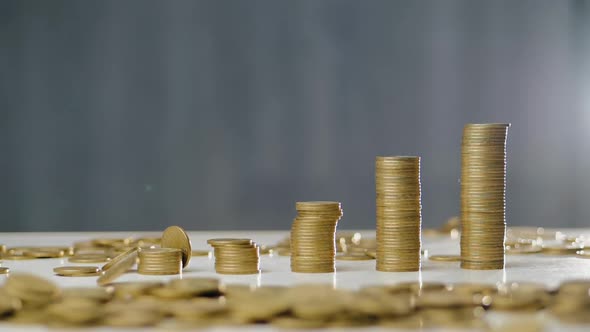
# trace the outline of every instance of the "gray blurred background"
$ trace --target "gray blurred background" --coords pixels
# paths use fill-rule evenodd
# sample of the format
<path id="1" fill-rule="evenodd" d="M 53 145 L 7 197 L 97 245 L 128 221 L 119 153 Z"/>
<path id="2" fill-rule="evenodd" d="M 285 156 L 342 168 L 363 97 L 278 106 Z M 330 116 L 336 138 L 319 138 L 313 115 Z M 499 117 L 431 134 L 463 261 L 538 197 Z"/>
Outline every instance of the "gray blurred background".
<path id="1" fill-rule="evenodd" d="M 0 0 L 0 231 L 159 230 L 174 223 L 191 230 L 244 229 L 288 229 L 295 214 L 294 203 L 298 200 L 340 200 L 345 213 L 340 228 L 374 228 L 374 159 L 376 155 L 414 154 L 422 156 L 423 213 L 425 227 L 436 226 L 459 211 L 460 142 L 462 126 L 468 122 L 509 122 L 507 212 L 509 225 L 590 226 L 590 93 L 590 1 L 444 1 L 391 0 L 227 1 L 18 1 Z"/>

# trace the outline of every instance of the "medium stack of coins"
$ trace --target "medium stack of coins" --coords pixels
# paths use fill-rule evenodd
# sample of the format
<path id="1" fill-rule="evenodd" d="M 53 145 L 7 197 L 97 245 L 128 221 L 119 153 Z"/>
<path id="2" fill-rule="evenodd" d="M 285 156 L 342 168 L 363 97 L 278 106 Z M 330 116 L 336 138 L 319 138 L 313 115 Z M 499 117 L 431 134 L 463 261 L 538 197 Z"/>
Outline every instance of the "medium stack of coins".
<path id="1" fill-rule="evenodd" d="M 220 274 L 254 274 L 259 273 L 259 247 L 256 243 L 249 239 L 211 239 L 207 241 L 214 249 L 215 263 L 216 272 Z"/>
<path id="2" fill-rule="evenodd" d="M 416 271 L 420 269 L 421 241 L 421 194 L 420 171 L 420 157 L 409 156 L 376 157 L 376 215 L 377 219 L 376 232 L 377 245 L 376 256 L 376 270 L 381 271 L 391 272 L 404 271 Z"/>
<path id="3" fill-rule="evenodd" d="M 505 213 L 506 161 L 506 140 L 509 124 L 467 124 L 464 128 L 462 142 L 461 191 L 461 224 L 462 228 L 461 239 L 461 267 L 467 269 L 487 270 L 504 268 L 504 242 L 506 230 Z"/>
<path id="4" fill-rule="evenodd" d="M 139 251 L 139 256 L 138 273 L 150 275 L 170 275 L 179 274 L 182 269 L 182 250 L 177 248 L 149 248 L 147 249 L 143 249 Z"/>
<path id="5" fill-rule="evenodd" d="M 309 273 L 329 273 L 335 271 L 335 234 L 338 220 L 343 216 L 340 202 L 335 202 L 313 201 L 311 202 L 296 202 L 296 209 L 298 213 L 292 225 L 290 238 L 291 246 L 291 270 L 294 272 Z"/>

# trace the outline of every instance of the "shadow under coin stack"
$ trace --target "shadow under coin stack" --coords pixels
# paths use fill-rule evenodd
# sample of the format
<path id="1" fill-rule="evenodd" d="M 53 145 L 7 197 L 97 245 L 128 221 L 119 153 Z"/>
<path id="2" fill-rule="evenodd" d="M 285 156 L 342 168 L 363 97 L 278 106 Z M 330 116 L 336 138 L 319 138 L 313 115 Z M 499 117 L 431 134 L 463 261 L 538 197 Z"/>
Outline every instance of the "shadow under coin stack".
<path id="1" fill-rule="evenodd" d="M 506 143 L 508 124 L 467 124 L 464 128 L 462 142 L 461 187 L 461 267 L 466 269 L 487 270 L 504 268 L 504 242 L 506 230 L 505 213 L 506 159 Z"/>
<path id="2" fill-rule="evenodd" d="M 292 224 L 290 240 L 291 242 L 291 270 L 294 272 L 307 273 L 329 273 L 335 271 L 335 234 L 338 220 L 343 216 L 340 202 L 336 202 L 313 201 L 311 202 L 296 202 L 297 216 Z"/>
<path id="3" fill-rule="evenodd" d="M 249 239 L 210 239 L 206 242 L 214 248 L 215 264 L 215 269 L 218 274 L 255 274 L 259 273 L 259 247 L 256 243 Z"/>
<path id="4" fill-rule="evenodd" d="M 171 275 L 180 274 L 182 267 L 182 250 L 177 248 L 149 248 L 139 250 L 139 256 L 138 273 L 146 275 Z"/>
<path id="5" fill-rule="evenodd" d="M 376 215 L 377 219 L 376 232 L 377 247 L 376 252 L 376 270 L 389 272 L 408 271 L 416 271 L 420 269 L 421 263 L 421 194 L 420 171 L 420 157 L 409 156 L 376 157 Z"/>

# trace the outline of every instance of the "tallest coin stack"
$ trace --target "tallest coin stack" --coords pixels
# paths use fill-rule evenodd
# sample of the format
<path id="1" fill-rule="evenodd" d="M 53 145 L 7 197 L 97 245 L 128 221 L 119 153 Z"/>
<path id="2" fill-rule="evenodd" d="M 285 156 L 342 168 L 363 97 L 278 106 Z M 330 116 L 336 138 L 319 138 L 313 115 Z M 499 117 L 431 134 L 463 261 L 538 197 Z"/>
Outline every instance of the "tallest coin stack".
<path id="1" fill-rule="evenodd" d="M 462 142 L 461 191 L 461 267 L 466 269 L 487 270 L 504 268 L 504 241 L 506 229 L 505 214 L 506 162 L 506 140 L 509 124 L 467 124 L 464 128 Z"/>

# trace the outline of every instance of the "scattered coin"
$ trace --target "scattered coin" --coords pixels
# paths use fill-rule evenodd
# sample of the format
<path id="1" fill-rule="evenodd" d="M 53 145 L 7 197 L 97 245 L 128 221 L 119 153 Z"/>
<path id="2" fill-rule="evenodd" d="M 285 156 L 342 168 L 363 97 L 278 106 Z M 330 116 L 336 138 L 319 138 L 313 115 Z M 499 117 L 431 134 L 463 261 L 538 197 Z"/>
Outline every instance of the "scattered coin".
<path id="1" fill-rule="evenodd" d="M 182 250 L 182 268 L 186 267 L 189 265 L 192 252 L 191 242 L 188 236 L 185 231 L 181 228 L 177 226 L 171 226 L 164 230 L 161 240 L 161 248 L 177 248 Z"/>
<path id="2" fill-rule="evenodd" d="M 428 259 L 432 261 L 443 262 L 460 262 L 461 260 L 461 256 L 457 255 L 431 255 L 427 257 L 429 258 Z"/>
<path id="3" fill-rule="evenodd" d="M 506 249 L 506 254 L 513 255 L 519 255 L 534 254 L 542 252 L 542 248 L 539 246 L 534 245 L 536 246 L 527 246 L 511 247 L 507 246 Z"/>
<path id="4" fill-rule="evenodd" d="M 191 257 L 204 256 L 208 256 L 210 252 L 207 250 L 192 250 Z"/>
<path id="5" fill-rule="evenodd" d="M 336 260 L 354 261 L 371 260 L 375 259 L 375 258 L 367 254 L 354 253 L 351 253 L 347 254 L 336 255 Z"/>
<path id="6" fill-rule="evenodd" d="M 68 258 L 68 261 L 72 263 L 101 263 L 106 262 L 110 260 L 110 256 L 104 254 L 86 253 L 88 254 L 75 254 L 75 255 Z"/>
<path id="7" fill-rule="evenodd" d="M 584 248 L 584 246 L 579 244 L 574 245 L 572 244 L 556 244 L 554 245 L 543 245 L 542 250 L 541 252 L 545 255 L 573 255 Z"/>
<path id="8" fill-rule="evenodd" d="M 7 267 L 0 267 L 0 274 L 8 274 L 10 271 L 11 270 Z"/>
<path id="9" fill-rule="evenodd" d="M 76 277 L 93 276 L 97 276 L 100 272 L 100 268 L 93 266 L 60 266 L 62 267 L 57 267 L 53 269 L 54 273 L 60 276 Z"/>

